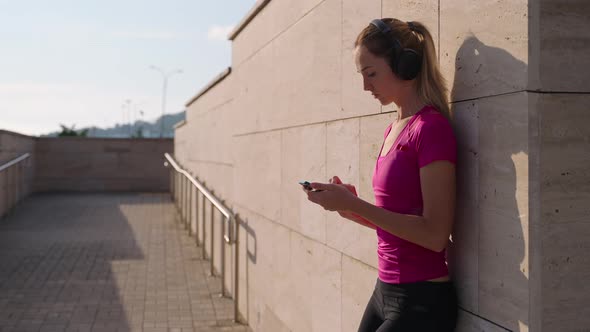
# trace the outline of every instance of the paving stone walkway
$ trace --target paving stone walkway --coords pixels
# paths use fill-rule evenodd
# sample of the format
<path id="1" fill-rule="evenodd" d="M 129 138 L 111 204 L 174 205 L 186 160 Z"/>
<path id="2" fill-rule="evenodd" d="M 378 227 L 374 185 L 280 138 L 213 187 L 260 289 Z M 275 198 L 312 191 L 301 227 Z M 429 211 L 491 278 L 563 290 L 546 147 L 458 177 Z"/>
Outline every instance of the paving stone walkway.
<path id="1" fill-rule="evenodd" d="M 221 289 L 220 278 L 208 276 L 209 262 L 202 259 L 200 250 L 176 220 L 177 216 L 169 195 L 165 194 L 37 194 L 26 199 L 11 214 L 0 221 L 0 331 L 231 331 L 250 332 L 249 327 L 232 323 L 233 305 L 231 300 L 219 296 Z"/>

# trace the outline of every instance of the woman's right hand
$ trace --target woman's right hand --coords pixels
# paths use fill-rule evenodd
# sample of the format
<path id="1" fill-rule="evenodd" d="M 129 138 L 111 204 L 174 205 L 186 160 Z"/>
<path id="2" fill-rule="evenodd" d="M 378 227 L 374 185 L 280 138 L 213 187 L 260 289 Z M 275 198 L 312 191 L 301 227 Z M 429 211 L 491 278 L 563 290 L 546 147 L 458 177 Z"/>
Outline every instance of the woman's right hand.
<path id="1" fill-rule="evenodd" d="M 340 180 L 338 176 L 333 176 L 330 180 L 329 178 L 329 183 L 336 184 L 340 184 L 342 185 L 356 196 L 358 197 L 358 195 L 354 186 L 355 185 L 347 184 L 343 184 L 341 180 Z M 353 220 L 358 218 L 358 216 L 350 212 L 346 211 L 337 211 L 340 216 L 344 218 Z"/>
<path id="2" fill-rule="evenodd" d="M 341 180 L 340 180 L 338 176 L 333 176 L 330 180 L 329 178 L 329 183 L 336 184 L 340 184 L 342 185 L 356 196 L 358 197 L 358 195 L 354 186 L 355 185 L 347 184 L 343 184 Z"/>
<path id="3" fill-rule="evenodd" d="M 354 213 L 345 210 L 343 211 L 337 211 L 340 216 L 344 218 L 358 223 L 372 229 L 376 229 L 376 226 L 364 218 Z M 341 180 L 340 180 L 338 176 L 334 176 L 328 181 L 333 184 L 338 184 L 342 185 L 356 196 L 358 197 L 355 186 L 350 184 L 343 184 Z"/>

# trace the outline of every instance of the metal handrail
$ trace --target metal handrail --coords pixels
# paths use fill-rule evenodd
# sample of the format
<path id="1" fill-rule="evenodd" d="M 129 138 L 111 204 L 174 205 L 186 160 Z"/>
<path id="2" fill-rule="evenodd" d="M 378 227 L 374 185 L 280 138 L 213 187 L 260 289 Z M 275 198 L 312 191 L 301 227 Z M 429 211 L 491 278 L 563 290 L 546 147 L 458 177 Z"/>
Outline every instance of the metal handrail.
<path id="1" fill-rule="evenodd" d="M 20 201 L 24 197 L 23 192 L 26 194 L 27 190 L 26 185 L 26 174 L 23 173 L 23 163 L 25 167 L 29 165 L 21 162 L 29 159 L 31 155 L 30 153 L 26 153 L 0 166 L 0 173 L 6 174 L 7 179 L 5 188 L 7 188 L 5 194 L 5 206 L 6 210 L 0 212 L 0 217 L 3 217 L 12 211 L 12 210 Z M 14 188 L 10 188 L 10 181 L 7 177 L 11 175 L 9 171 L 13 166 L 15 169 L 16 175 L 13 174 L 16 178 L 14 182 Z M 6 171 L 6 173 L 2 172 Z"/>
<path id="2" fill-rule="evenodd" d="M 5 165 L 0 166 L 0 172 L 3 171 L 8 168 L 30 157 L 30 153 L 26 153 L 21 156 L 9 162 L 4 164 Z"/>
<path id="3" fill-rule="evenodd" d="M 235 217 L 232 211 L 228 208 L 224 206 L 222 202 L 218 199 L 203 185 L 198 181 L 189 173 L 181 168 L 168 153 L 165 153 L 165 157 L 167 160 L 178 173 L 185 175 L 188 180 L 215 206 L 226 218 L 228 225 L 227 229 L 230 229 L 229 225 L 231 221 L 233 221 Z M 229 244 L 233 243 L 231 236 L 232 235 L 224 234 L 224 240 Z"/>
<path id="4" fill-rule="evenodd" d="M 234 265 L 235 271 L 234 278 L 234 321 L 238 323 L 238 292 L 239 280 L 238 275 L 239 263 L 238 259 L 239 255 L 238 236 L 238 223 L 233 212 L 228 208 L 216 197 L 200 182 L 196 179 L 187 171 L 181 168 L 170 154 L 165 153 L 166 162 L 164 164 L 167 168 L 170 164 L 173 169 L 196 187 L 203 196 L 203 209 L 202 213 L 203 223 L 203 258 L 205 258 L 205 198 L 225 216 L 224 223 L 224 232 L 223 237 L 226 243 L 230 245 L 234 244 L 235 260 Z M 173 178 L 170 183 L 174 188 L 171 192 L 175 200 L 176 198 L 176 190 L 180 195 L 180 208 L 181 220 L 184 219 L 184 206 L 188 198 L 188 217 L 185 223 L 185 227 L 188 227 L 190 235 L 191 229 L 189 217 L 191 218 L 192 191 L 189 191 L 189 197 L 186 197 L 186 186 L 181 182 L 179 191 L 176 187 L 175 179 Z M 225 248 L 222 243 L 221 264 L 222 296 L 227 296 L 225 284 Z M 213 234 L 214 226 L 213 222 L 214 218 L 213 209 L 211 211 L 211 251 L 210 255 L 211 267 L 211 275 L 214 275 L 214 245 Z M 197 246 L 199 241 L 198 229 L 198 217 L 197 215 L 196 236 Z M 232 233 L 232 223 L 235 229 Z M 197 208 L 198 210 L 198 196 L 197 198 Z M 224 233 L 227 229 L 228 234 Z"/>

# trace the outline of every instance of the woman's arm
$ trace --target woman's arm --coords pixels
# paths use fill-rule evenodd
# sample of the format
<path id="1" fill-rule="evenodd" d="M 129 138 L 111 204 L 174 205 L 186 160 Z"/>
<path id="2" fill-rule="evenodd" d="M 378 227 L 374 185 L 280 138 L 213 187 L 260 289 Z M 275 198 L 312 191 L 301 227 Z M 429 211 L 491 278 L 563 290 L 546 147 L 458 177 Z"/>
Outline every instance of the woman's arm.
<path id="1" fill-rule="evenodd" d="M 376 226 L 366 219 L 358 215 L 348 211 L 338 211 L 341 217 L 345 218 L 372 229 L 376 229 Z"/>
<path id="2" fill-rule="evenodd" d="M 455 167 L 453 163 L 445 161 L 436 161 L 420 169 L 420 176 L 423 201 L 423 216 L 406 215 L 392 212 L 369 203 L 357 197 L 352 197 L 347 209 L 351 213 L 356 214 L 365 219 L 370 223 L 392 234 L 431 250 L 439 252 L 446 248 L 454 219 L 455 197 Z"/>

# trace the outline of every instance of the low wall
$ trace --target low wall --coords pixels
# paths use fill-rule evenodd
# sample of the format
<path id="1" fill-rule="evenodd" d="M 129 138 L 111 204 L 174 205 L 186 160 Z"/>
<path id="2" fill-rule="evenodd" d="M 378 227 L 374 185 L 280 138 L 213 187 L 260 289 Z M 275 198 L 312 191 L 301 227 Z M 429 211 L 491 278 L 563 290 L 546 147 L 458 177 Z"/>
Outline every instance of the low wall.
<path id="1" fill-rule="evenodd" d="M 169 170 L 163 166 L 164 160 L 164 152 L 173 153 L 173 139 L 108 139 L 59 137 L 61 138 L 38 138 L 35 147 L 36 158 L 34 191 L 38 192 L 53 191 L 139 191 L 157 192 L 169 190 Z"/>
<path id="2" fill-rule="evenodd" d="M 34 151 L 35 138 L 17 133 L 12 132 L 3 130 L 0 130 L 0 165 L 5 163 L 18 157 L 26 153 L 30 153 Z"/>
<path id="3" fill-rule="evenodd" d="M 30 159 L 23 163 L 17 171 L 14 167 L 0 173 L 0 216 L 4 216 L 16 202 L 30 194 L 32 187 L 32 180 L 34 176 L 34 157 L 32 154 Z M 0 130 L 0 166 L 26 153 L 30 153 L 34 152 L 35 138 L 8 131 Z M 16 193 L 17 181 L 18 183 L 18 194 Z"/>

